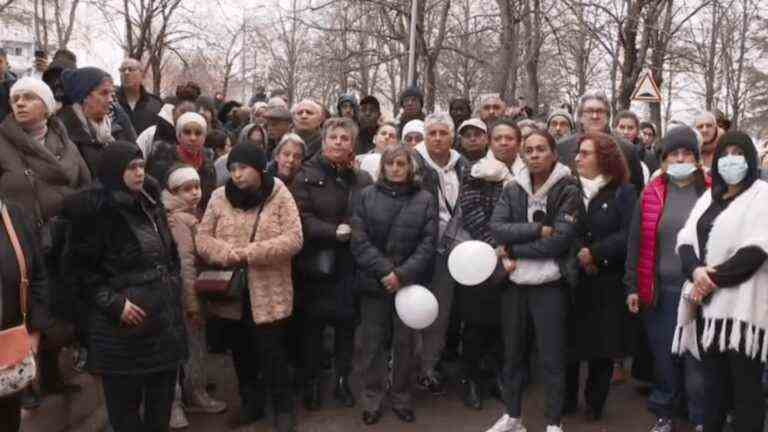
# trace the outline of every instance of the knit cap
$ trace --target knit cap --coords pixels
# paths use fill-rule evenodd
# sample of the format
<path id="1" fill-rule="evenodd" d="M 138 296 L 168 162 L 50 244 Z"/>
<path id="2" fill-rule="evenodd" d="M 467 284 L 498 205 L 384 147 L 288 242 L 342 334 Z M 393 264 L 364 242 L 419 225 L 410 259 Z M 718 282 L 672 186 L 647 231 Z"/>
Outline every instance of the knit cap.
<path id="1" fill-rule="evenodd" d="M 418 98 L 421 104 L 423 105 L 423 101 L 424 97 L 423 93 L 418 87 L 414 86 L 409 86 L 400 94 L 399 103 L 402 106 L 405 98 L 410 97 L 414 97 Z"/>
<path id="2" fill-rule="evenodd" d="M 700 153 L 698 140 L 695 132 L 690 127 L 681 125 L 670 129 L 664 136 L 661 141 L 662 153 L 662 159 L 666 158 L 671 153 L 679 149 L 688 149 L 695 155 L 697 161 L 700 157 Z"/>
<path id="3" fill-rule="evenodd" d="M 47 113 L 50 116 L 54 111 L 56 106 L 56 102 L 52 91 L 46 83 L 36 78 L 30 77 L 23 77 L 16 81 L 16 83 L 11 87 L 10 94 L 11 99 L 17 94 L 25 91 L 33 93 L 42 100 L 46 107 Z"/>
<path id="4" fill-rule="evenodd" d="M 260 172 L 264 172 L 266 167 L 267 159 L 265 152 L 257 146 L 247 143 L 241 143 L 232 148 L 227 158 L 227 168 L 230 169 L 231 165 L 235 163 L 243 164 L 252 167 Z"/>
<path id="5" fill-rule="evenodd" d="M 111 76 L 106 72 L 98 68 L 92 67 L 85 67 L 76 69 L 67 69 L 62 72 L 61 77 L 64 92 L 68 99 L 74 103 L 82 103 L 87 96 L 106 79 L 111 79 Z"/>
<path id="6" fill-rule="evenodd" d="M 559 116 L 565 118 L 569 123 L 572 130 L 575 126 L 573 118 L 569 112 L 563 109 L 557 109 L 550 114 L 547 119 L 547 127 L 552 120 L 552 119 Z"/>
<path id="7" fill-rule="evenodd" d="M 402 137 L 406 137 L 410 133 L 416 132 L 420 133 L 424 138 L 425 134 L 425 130 L 424 121 L 416 119 L 408 122 L 404 127 L 402 131 Z"/>

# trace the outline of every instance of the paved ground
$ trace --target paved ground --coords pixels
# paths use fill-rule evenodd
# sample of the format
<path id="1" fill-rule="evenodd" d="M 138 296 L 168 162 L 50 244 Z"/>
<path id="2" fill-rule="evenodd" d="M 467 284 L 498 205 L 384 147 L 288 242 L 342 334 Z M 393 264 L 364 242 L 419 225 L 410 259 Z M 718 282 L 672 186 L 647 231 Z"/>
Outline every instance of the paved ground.
<path id="1" fill-rule="evenodd" d="M 361 412 L 359 408 L 346 409 L 336 407 L 330 393 L 326 398 L 326 408 L 319 412 L 310 413 L 299 409 L 299 431 L 304 432 L 347 432 L 352 431 L 391 432 L 482 432 L 492 425 L 502 412 L 502 405 L 490 398 L 481 412 L 465 408 L 454 391 L 441 398 L 435 398 L 426 393 L 416 391 L 416 423 L 408 425 L 401 423 L 391 411 L 385 410 L 381 423 L 371 427 L 365 427 L 360 419 Z M 654 419 L 645 409 L 644 398 L 637 393 L 632 384 L 623 384 L 612 387 L 604 419 L 595 423 L 585 423 L 579 414 L 566 418 L 564 422 L 564 429 L 569 432 L 601 432 L 605 431 L 646 432 Z M 189 432 L 202 432 L 231 430 L 228 426 L 228 421 L 238 410 L 234 375 L 227 356 L 212 356 L 210 363 L 217 386 L 215 395 L 226 400 L 231 405 L 229 412 L 219 415 L 191 415 Z M 527 428 L 530 432 L 544 431 L 543 416 L 543 388 L 534 384 L 525 402 L 524 409 Z M 271 421 L 265 420 L 249 428 L 242 428 L 237 430 L 252 432 L 262 432 L 271 431 Z M 327 394 L 332 384 L 327 380 Z M 689 431 L 687 425 L 682 431 Z"/>

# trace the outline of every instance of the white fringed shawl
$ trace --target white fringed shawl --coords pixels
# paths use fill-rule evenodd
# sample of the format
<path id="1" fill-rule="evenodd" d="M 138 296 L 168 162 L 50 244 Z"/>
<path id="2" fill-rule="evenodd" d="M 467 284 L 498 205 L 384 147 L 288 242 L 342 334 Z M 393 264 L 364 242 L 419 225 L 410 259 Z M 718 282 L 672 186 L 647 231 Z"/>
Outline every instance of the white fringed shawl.
<path id="1" fill-rule="evenodd" d="M 768 338 L 766 334 L 768 327 L 768 261 L 751 278 L 737 287 L 717 289 L 712 295 L 711 301 L 701 308 L 704 326 L 701 344 L 706 351 L 712 349 L 720 352 L 740 350 L 743 341 L 743 351 L 750 359 L 759 357 L 764 364 L 768 356 Z M 715 219 L 707 244 L 706 264 L 710 266 L 716 266 L 726 261 L 741 248 L 756 245 L 768 253 L 768 183 L 758 180 L 738 197 Z M 687 351 L 699 358 L 697 334 L 696 308 L 682 297 L 678 309 L 678 318 L 671 352 L 681 354 Z M 683 245 L 691 245 L 699 256 L 697 232 L 698 221 L 712 202 L 711 192 L 707 191 L 698 200 L 685 225 L 678 235 L 677 250 Z M 732 323 L 730 337 L 726 338 L 726 323 Z M 716 334 L 716 322 L 721 322 L 719 338 Z M 691 285 L 691 281 L 685 281 L 684 290 Z M 742 333 L 742 323 L 746 331 Z M 712 345 L 717 338 L 718 344 Z"/>

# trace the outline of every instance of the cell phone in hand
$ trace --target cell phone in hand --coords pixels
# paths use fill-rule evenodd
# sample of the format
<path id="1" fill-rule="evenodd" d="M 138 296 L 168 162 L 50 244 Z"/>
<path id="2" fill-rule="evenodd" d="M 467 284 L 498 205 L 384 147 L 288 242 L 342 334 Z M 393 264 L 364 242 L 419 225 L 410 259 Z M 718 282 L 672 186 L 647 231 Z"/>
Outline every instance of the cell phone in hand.
<path id="1" fill-rule="evenodd" d="M 36 58 L 46 58 L 47 56 L 45 51 L 41 49 L 37 49 L 36 51 L 35 49 L 34 56 Z"/>

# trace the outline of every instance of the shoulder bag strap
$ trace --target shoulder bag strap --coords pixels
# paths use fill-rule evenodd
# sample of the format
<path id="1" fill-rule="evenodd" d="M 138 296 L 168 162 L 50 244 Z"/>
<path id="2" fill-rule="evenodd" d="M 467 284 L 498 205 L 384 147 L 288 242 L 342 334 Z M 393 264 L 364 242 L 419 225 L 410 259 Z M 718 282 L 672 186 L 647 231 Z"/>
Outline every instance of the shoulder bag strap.
<path id="1" fill-rule="evenodd" d="M 26 322 L 27 316 L 27 302 L 29 283 L 26 261 L 15 230 L 12 223 L 7 207 L 7 206 L 0 204 L 3 208 L 0 210 L 8 234 L 16 255 L 20 273 L 20 296 L 21 310 L 24 321 Z"/>

